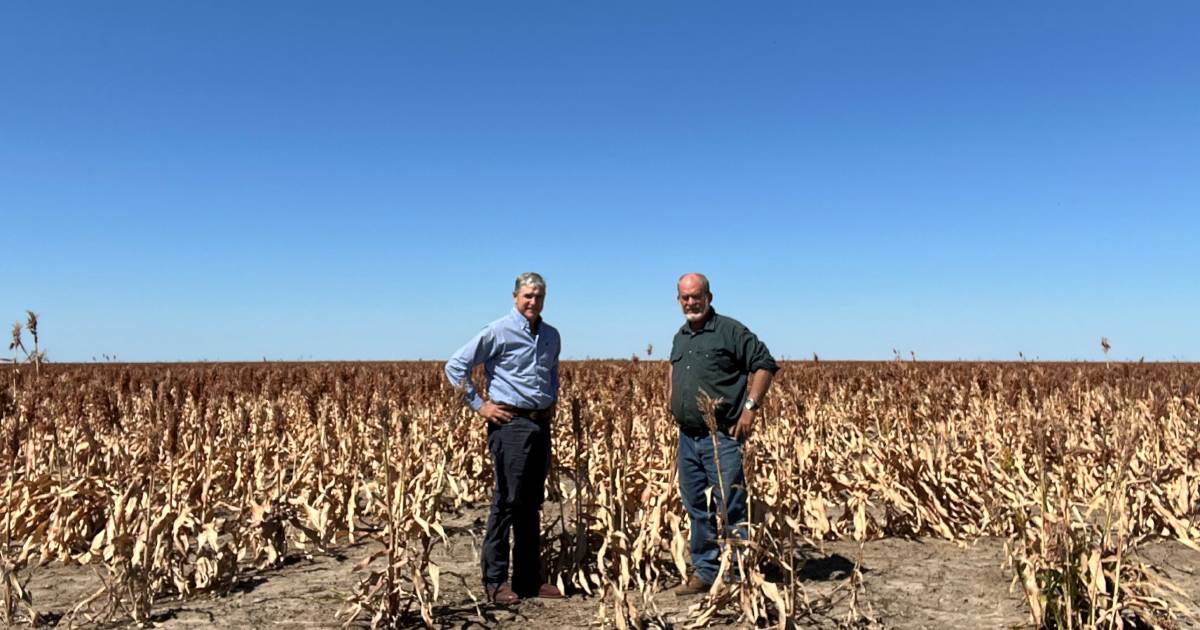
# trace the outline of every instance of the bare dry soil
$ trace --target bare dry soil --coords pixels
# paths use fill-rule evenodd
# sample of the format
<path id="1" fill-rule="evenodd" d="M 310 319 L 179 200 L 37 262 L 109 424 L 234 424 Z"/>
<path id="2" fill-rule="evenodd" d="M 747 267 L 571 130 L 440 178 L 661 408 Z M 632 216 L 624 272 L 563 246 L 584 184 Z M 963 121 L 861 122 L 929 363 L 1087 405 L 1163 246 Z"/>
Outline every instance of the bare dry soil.
<path id="1" fill-rule="evenodd" d="M 868 542 L 861 550 L 863 584 L 854 603 L 863 616 L 852 619 L 855 625 L 889 628 L 1008 628 L 1029 626 L 1029 618 L 1019 590 L 1011 586 L 1002 540 L 987 538 L 964 544 L 928 539 L 916 540 L 886 539 Z M 365 542 L 327 554 L 291 553 L 282 567 L 266 571 L 242 573 L 235 591 L 223 596 L 158 602 L 153 625 L 165 628 L 204 627 L 241 628 L 337 628 L 344 622 L 338 616 L 361 573 L 353 572 L 354 565 L 379 548 L 378 543 Z M 563 600 L 528 600 L 507 608 L 482 603 L 476 540 L 482 538 L 485 510 L 478 508 L 464 512 L 448 522 L 452 545 L 439 548 L 433 560 L 443 569 L 437 620 L 447 628 L 519 627 L 530 630 L 597 626 L 601 601 L 595 597 L 573 596 Z M 851 601 L 847 578 L 861 552 L 856 542 L 830 542 L 811 550 L 798 589 L 813 602 L 828 601 L 800 624 L 809 627 L 835 627 L 849 619 Z M 35 569 L 30 584 L 37 610 L 64 626 L 73 605 L 98 589 L 101 583 L 90 567 L 52 565 Z M 1145 546 L 1139 553 L 1186 592 L 1200 594 L 1200 554 L 1174 542 L 1160 541 Z M 699 596 L 678 598 L 666 592 L 654 598 L 655 605 L 667 620 L 680 625 L 686 621 L 688 607 L 701 601 Z M 711 627 L 733 627 L 732 619 L 717 619 Z M 366 626 L 366 619 L 358 619 L 351 626 Z"/>

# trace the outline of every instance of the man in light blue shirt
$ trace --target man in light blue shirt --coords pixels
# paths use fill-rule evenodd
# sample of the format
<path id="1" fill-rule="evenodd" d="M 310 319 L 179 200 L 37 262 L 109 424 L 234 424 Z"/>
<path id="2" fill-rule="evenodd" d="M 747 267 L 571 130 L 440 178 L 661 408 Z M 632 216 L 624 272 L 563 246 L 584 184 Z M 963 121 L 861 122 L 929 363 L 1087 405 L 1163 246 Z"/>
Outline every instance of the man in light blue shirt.
<path id="1" fill-rule="evenodd" d="M 488 598 L 495 603 L 515 604 L 523 597 L 562 598 L 560 590 L 543 581 L 540 556 L 540 510 L 544 497 L 544 484 L 550 460 L 550 422 L 554 416 L 559 384 L 558 361 L 561 345 L 558 331 L 540 318 L 545 298 L 545 280 L 537 273 L 522 273 L 516 280 L 513 293 L 514 309 L 507 315 L 487 325 L 446 362 L 445 372 L 452 385 L 465 391 L 464 402 L 488 421 L 488 444 L 495 470 L 495 491 L 481 553 L 482 578 Z M 469 376 L 473 368 L 482 364 L 486 372 L 488 399 L 484 400 L 476 390 Z M 509 585 L 509 536 L 512 531 L 512 581 Z"/>

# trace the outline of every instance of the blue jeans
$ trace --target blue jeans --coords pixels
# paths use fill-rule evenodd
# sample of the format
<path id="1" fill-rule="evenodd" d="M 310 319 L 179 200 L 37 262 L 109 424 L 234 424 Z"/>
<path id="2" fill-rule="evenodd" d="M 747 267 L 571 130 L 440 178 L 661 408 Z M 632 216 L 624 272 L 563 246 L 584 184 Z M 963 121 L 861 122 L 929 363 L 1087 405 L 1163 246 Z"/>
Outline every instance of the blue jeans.
<path id="1" fill-rule="evenodd" d="M 682 499 L 691 520 L 691 528 L 689 550 L 695 575 L 710 584 L 714 582 L 719 568 L 720 552 L 717 529 L 717 515 L 720 511 L 720 503 L 723 499 L 727 516 L 725 535 L 746 538 L 747 495 L 742 464 L 742 443 L 723 433 L 717 433 L 722 485 L 718 488 L 718 476 L 713 454 L 714 448 L 712 436 L 707 434 L 697 436 L 680 431 L 678 452 L 678 478 Z M 712 506 L 706 498 L 705 491 L 712 487 Z"/>

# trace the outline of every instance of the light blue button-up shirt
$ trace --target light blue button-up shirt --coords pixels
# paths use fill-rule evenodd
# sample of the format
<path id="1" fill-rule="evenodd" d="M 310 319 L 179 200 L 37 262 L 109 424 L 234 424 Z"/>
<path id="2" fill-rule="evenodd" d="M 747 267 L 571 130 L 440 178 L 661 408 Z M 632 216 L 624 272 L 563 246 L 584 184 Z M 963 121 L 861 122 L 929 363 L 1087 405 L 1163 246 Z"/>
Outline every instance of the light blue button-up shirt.
<path id="1" fill-rule="evenodd" d="M 484 364 L 490 400 L 494 403 L 526 409 L 545 409 L 554 403 L 557 398 L 559 385 L 558 361 L 561 348 L 559 332 L 543 320 L 539 323 L 537 335 L 533 335 L 529 321 L 514 308 L 509 314 L 489 324 L 451 357 L 446 363 L 445 372 L 452 386 L 465 386 L 466 392 L 464 400 L 477 412 L 485 402 L 474 387 L 469 376 L 473 366 Z"/>

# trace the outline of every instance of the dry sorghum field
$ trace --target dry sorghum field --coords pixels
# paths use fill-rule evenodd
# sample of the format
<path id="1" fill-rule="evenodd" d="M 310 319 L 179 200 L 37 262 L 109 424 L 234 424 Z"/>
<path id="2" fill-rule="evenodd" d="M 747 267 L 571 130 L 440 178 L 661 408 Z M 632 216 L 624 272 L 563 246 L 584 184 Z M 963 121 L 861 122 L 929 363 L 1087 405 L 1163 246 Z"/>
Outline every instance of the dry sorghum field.
<path id="1" fill-rule="evenodd" d="M 63 364 L 0 367 L 0 507 L 4 609 L 13 623 L 102 624 L 561 626 L 666 627 L 680 626 L 1049 627 L 1188 626 L 1200 564 L 1200 366 L 1187 364 L 852 362 L 784 362 L 745 455 L 752 514 L 747 541 L 729 541 L 726 574 L 745 577 L 719 584 L 712 594 L 680 602 L 665 592 L 686 570 L 687 519 L 674 484 L 674 429 L 666 402 L 666 365 L 658 361 L 564 362 L 552 470 L 542 521 L 545 572 L 572 597 L 500 610 L 483 602 L 475 551 L 492 485 L 483 421 L 463 406 L 435 363 Z"/>

